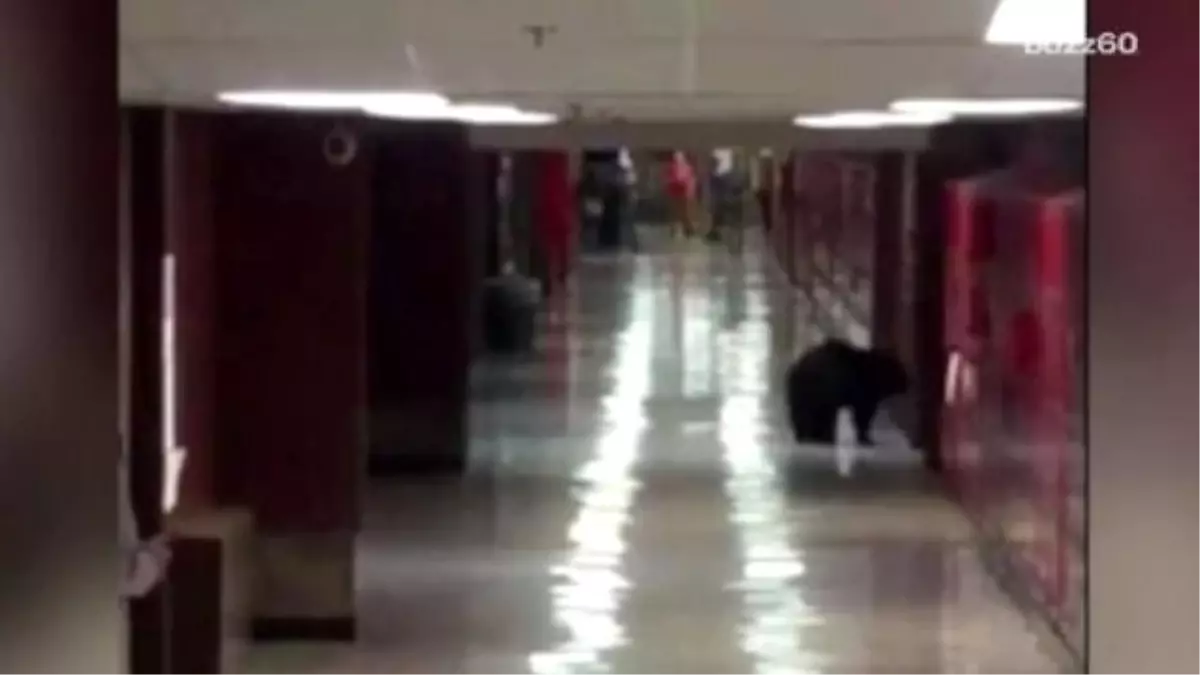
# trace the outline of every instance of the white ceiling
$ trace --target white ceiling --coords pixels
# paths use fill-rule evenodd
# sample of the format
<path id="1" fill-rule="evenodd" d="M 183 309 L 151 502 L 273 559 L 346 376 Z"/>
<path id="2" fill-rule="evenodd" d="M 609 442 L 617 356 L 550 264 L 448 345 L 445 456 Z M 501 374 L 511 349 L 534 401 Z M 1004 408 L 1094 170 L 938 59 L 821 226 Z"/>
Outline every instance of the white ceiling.
<path id="1" fill-rule="evenodd" d="M 983 45 L 982 36 L 997 0 L 472 0 L 121 0 L 121 92 L 124 99 L 206 105 L 219 90 L 256 88 L 383 89 L 412 88 L 434 89 L 456 98 L 503 101 L 563 114 L 579 103 L 588 115 L 615 115 L 640 120 L 785 118 L 801 112 L 880 107 L 901 96 L 1083 95 L 1083 59 L 1059 56 L 1029 57 L 1017 49 Z M 524 27 L 536 24 L 556 27 L 538 50 Z"/>

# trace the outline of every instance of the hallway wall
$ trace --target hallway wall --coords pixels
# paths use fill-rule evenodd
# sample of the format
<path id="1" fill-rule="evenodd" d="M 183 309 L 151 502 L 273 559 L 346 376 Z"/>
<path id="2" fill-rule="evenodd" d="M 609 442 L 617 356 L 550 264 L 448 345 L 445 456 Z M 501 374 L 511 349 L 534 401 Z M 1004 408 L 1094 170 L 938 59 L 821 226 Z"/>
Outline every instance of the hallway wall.
<path id="1" fill-rule="evenodd" d="M 1138 54 L 1129 57 L 1089 59 L 1088 177 L 1092 200 L 1088 223 L 1088 326 L 1089 564 L 1089 668 L 1092 673 L 1160 672 L 1187 673 L 1197 670 L 1197 545 L 1197 481 L 1199 460 L 1196 417 L 1197 323 L 1198 178 L 1197 109 L 1198 92 L 1197 25 L 1200 6 L 1189 0 L 1140 4 L 1119 0 L 1093 0 L 1087 9 L 1090 33 L 1130 31 L 1142 42 Z"/>
<path id="2" fill-rule="evenodd" d="M 388 123 L 371 126 L 369 177 L 373 192 L 370 198 L 369 317 L 370 462 L 373 473 L 420 471 L 461 471 L 466 460 L 467 391 L 470 362 L 479 330 L 479 290 L 486 259 L 486 155 L 470 148 L 463 126 L 447 123 Z"/>
<path id="3" fill-rule="evenodd" d="M 0 89 L 6 98 L 0 109 L 0 490 L 0 538 L 4 543 L 4 568 L 0 588 L 0 672 L 125 672 L 125 618 L 114 596 L 119 561 L 113 537 L 117 527 L 116 489 L 118 397 L 118 121 L 113 100 L 116 60 L 116 2 L 42 3 L 0 2 Z"/>
<path id="4" fill-rule="evenodd" d="M 214 200 L 217 245 L 218 345 L 218 395 L 223 407 L 218 419 L 218 437 L 223 453 L 237 461 L 219 463 L 223 496 L 234 502 L 254 504 L 259 527 L 272 532 L 352 529 L 358 520 L 358 486 L 365 422 L 365 253 L 370 210 L 369 164 L 360 157 L 343 167 L 332 166 L 321 153 L 327 135 L 340 122 L 317 117 L 246 114 L 216 117 Z M 287 466 L 287 480 L 278 473 Z"/>
<path id="5" fill-rule="evenodd" d="M 371 191 L 368 163 L 359 155 L 343 167 L 325 155 L 326 143 L 334 129 L 358 133 L 351 123 L 329 117 L 276 114 L 223 114 L 166 110 L 163 131 L 164 164 L 160 174 L 141 178 L 160 181 L 166 196 L 163 223 L 169 250 L 176 258 L 178 442 L 189 452 L 180 495 L 179 511 L 203 513 L 213 508 L 246 507 L 253 513 L 256 528 L 254 617 L 263 635 L 316 634 L 349 636 L 353 630 L 353 544 L 360 514 L 360 482 L 366 460 L 366 253 Z"/>
<path id="6" fill-rule="evenodd" d="M 478 326 L 476 294 L 484 269 L 484 155 L 467 147 L 463 131 L 454 125 L 373 123 L 327 116 L 169 111 L 163 133 L 166 160 L 161 177 L 167 197 L 165 230 L 177 263 L 179 442 L 189 451 L 179 509 L 185 511 L 247 506 L 256 518 L 257 540 L 254 612 L 260 636 L 350 637 L 354 629 L 354 543 L 370 446 L 375 463 L 393 469 L 459 468 L 465 458 L 467 371 Z M 338 145 L 356 150 L 346 164 L 328 153 Z"/>
<path id="7" fill-rule="evenodd" d="M 165 249 L 166 192 L 163 178 L 167 156 L 165 115 L 157 108 L 136 108 L 123 111 L 121 118 L 121 260 L 120 271 L 122 300 L 121 325 L 121 373 L 123 378 L 121 423 L 128 474 L 128 490 L 140 537 L 145 538 L 160 535 L 165 527 L 162 509 L 164 460 L 162 452 L 165 422 L 162 307 L 164 303 L 163 260 Z M 173 594 L 170 582 L 129 603 L 130 635 L 130 666 L 133 672 L 157 672 L 170 668 L 169 637 L 165 628 Z"/>
<path id="8" fill-rule="evenodd" d="M 223 501 L 253 506 L 259 536 L 259 571 L 256 590 L 257 618 L 280 622 L 350 621 L 354 615 L 353 546 L 360 513 L 360 488 L 366 437 L 366 289 L 365 262 L 370 210 L 369 164 L 360 155 L 344 166 L 335 166 L 322 153 L 329 133 L 354 126 L 324 117 L 244 114 L 216 117 L 214 196 L 218 317 L 217 360 L 219 483 Z"/>
<path id="9" fill-rule="evenodd" d="M 165 172 L 167 250 L 174 255 L 176 282 L 176 364 L 177 443 L 189 452 L 179 490 L 178 510 L 203 510 L 216 505 L 217 419 L 216 375 L 217 333 L 216 242 L 213 181 L 214 177 L 214 119 L 204 114 L 177 112 L 167 116 Z"/>

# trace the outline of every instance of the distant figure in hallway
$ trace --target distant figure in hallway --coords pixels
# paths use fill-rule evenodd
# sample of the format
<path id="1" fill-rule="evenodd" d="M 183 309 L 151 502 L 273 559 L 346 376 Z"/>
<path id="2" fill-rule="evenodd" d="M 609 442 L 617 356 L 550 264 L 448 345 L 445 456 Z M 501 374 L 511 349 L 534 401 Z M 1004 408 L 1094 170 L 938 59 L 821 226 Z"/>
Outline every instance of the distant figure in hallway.
<path id="1" fill-rule="evenodd" d="M 684 153 L 675 150 L 671 156 L 670 162 L 668 166 L 667 187 L 671 206 L 671 214 L 676 230 L 685 238 L 690 238 L 695 234 L 694 211 L 694 201 L 696 197 L 696 181 L 694 172 Z"/>
<path id="2" fill-rule="evenodd" d="M 589 150 L 583 155 L 582 174 L 578 187 L 581 221 L 591 233 L 587 240 L 594 251 L 612 251 L 631 245 L 627 217 L 630 190 L 626 170 L 622 164 L 619 150 Z"/>
<path id="3" fill-rule="evenodd" d="M 796 441 L 802 443 L 835 444 L 838 414 L 844 407 L 851 410 L 858 443 L 863 446 L 874 445 L 870 429 L 881 402 L 908 390 L 909 378 L 902 363 L 893 355 L 881 349 L 863 349 L 838 339 L 830 339 L 803 354 L 787 371 L 786 393 L 790 419 Z"/>
<path id="4" fill-rule="evenodd" d="M 627 248 L 635 252 L 640 249 L 636 223 L 636 218 L 638 198 L 638 176 L 635 162 L 627 148 L 622 148 L 619 153 L 618 161 L 624 189 L 622 194 L 620 215 L 624 242 Z"/>
<path id="5" fill-rule="evenodd" d="M 772 226 L 775 194 L 776 170 L 772 153 L 770 149 L 765 149 L 760 152 L 758 159 L 753 168 L 752 184 L 759 211 L 760 217 L 764 230 L 769 232 Z"/>
<path id="6" fill-rule="evenodd" d="M 535 216 L 540 238 L 543 269 L 539 276 L 547 293 L 552 293 L 565 286 L 571 273 L 571 264 L 577 234 L 574 225 L 573 193 L 570 175 L 570 160 L 568 154 L 561 152 L 539 151 L 537 164 Z"/>
<path id="7" fill-rule="evenodd" d="M 600 247 L 601 231 L 603 224 L 607 191 L 600 167 L 594 162 L 585 162 L 582 168 L 580 178 L 576 186 L 576 201 L 578 206 L 581 237 L 584 251 L 595 251 Z"/>
<path id="8" fill-rule="evenodd" d="M 710 181 L 710 206 L 712 219 L 707 238 L 714 242 L 721 241 L 731 226 L 741 225 L 736 221 L 740 218 L 739 209 L 742 198 L 742 188 L 740 177 L 735 169 L 734 152 L 727 148 L 719 148 L 713 151 L 713 169 Z"/>

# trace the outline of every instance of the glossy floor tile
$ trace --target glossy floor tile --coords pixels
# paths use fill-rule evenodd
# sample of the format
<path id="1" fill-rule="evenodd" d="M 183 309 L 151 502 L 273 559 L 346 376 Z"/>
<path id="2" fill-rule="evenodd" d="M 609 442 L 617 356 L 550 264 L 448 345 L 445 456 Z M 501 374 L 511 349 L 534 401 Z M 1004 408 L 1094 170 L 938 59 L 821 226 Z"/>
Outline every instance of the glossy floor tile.
<path id="1" fill-rule="evenodd" d="M 1057 672 L 1055 663 L 978 565 L 967 522 L 932 488 L 915 455 L 882 419 L 879 448 L 861 454 L 847 448 L 796 447 L 788 435 L 779 392 L 780 374 L 797 351 L 820 334 L 752 239 L 741 257 L 715 247 L 660 244 L 647 232 L 645 253 L 583 260 L 571 293 L 548 306 L 536 356 L 481 363 L 475 372 L 471 474 L 464 480 L 392 482 L 373 486 L 359 556 L 361 637 L 353 646 L 295 645 L 257 648 L 253 668 L 265 672 L 694 673 Z"/>

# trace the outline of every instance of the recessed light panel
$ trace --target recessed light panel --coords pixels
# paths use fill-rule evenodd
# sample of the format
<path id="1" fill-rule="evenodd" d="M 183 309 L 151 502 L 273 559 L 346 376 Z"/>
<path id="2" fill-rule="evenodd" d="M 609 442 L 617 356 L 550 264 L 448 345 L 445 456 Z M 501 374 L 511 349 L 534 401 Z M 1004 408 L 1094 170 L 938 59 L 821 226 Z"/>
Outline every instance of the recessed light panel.
<path id="1" fill-rule="evenodd" d="M 404 106 L 415 108 L 432 108 L 448 106 L 449 102 L 445 97 L 433 92 L 385 91 L 331 91 L 309 90 L 244 90 L 223 92 L 218 95 L 218 100 L 229 105 L 289 109 L 298 110 L 355 111 L 373 105 Z"/>
<path id="2" fill-rule="evenodd" d="M 985 34 L 985 41 L 990 44 L 1011 45 L 1050 44 L 1083 44 L 1086 36 L 1086 0 L 1000 0 L 992 16 Z"/>
<path id="3" fill-rule="evenodd" d="M 525 111 L 511 105 L 468 103 L 466 104 L 452 104 L 439 108 L 385 104 L 365 106 L 363 110 L 366 114 L 390 119 L 455 121 L 475 125 L 490 125 L 531 126 L 553 124 L 558 120 L 553 114 Z"/>
<path id="4" fill-rule="evenodd" d="M 1083 108 L 1081 101 L 1064 98 L 914 98 L 895 101 L 889 106 L 893 112 L 908 114 L 945 114 L 955 116 L 1015 116 L 1065 113 Z"/>
<path id="5" fill-rule="evenodd" d="M 910 113 L 891 111 L 842 111 L 832 113 L 797 117 L 793 121 L 794 125 L 812 128 L 835 129 L 859 129 L 913 126 L 929 126 L 947 122 L 952 118 L 950 114 L 940 112 Z"/>
<path id="6" fill-rule="evenodd" d="M 525 111 L 511 105 L 484 103 L 455 104 L 443 95 L 433 92 L 395 91 L 330 91 L 308 90 L 245 90 L 224 92 L 218 95 L 218 100 L 228 105 L 311 111 L 337 111 L 360 112 L 373 116 L 399 120 L 452 121 L 478 125 L 508 125 L 531 126 L 557 123 L 557 117 L 547 113 Z"/>

